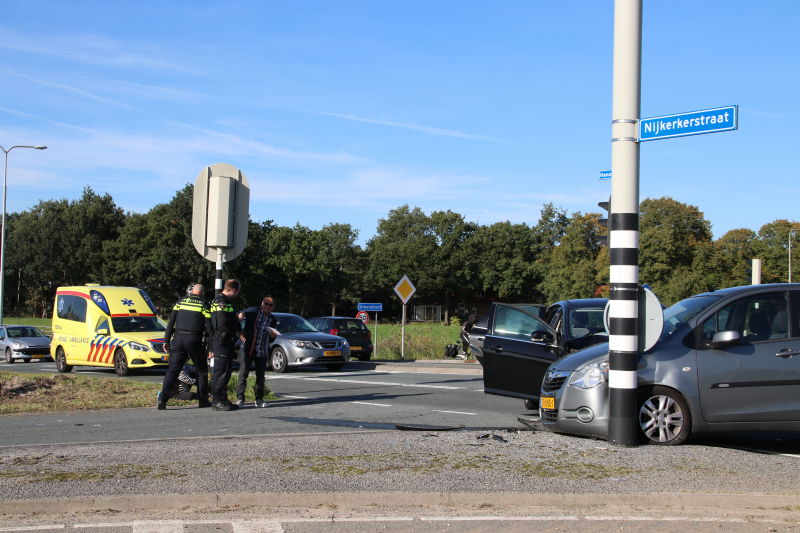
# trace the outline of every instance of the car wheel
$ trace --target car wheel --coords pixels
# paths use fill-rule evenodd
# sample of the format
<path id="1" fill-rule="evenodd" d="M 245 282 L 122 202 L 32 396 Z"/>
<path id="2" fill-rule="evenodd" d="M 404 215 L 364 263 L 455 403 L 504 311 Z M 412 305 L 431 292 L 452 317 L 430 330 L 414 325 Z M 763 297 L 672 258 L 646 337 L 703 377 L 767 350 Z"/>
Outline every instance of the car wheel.
<path id="1" fill-rule="evenodd" d="M 329 371 L 333 372 L 337 372 L 342 370 L 345 365 L 343 364 L 327 364 L 326 366 Z"/>
<path id="2" fill-rule="evenodd" d="M 127 358 L 123 349 L 116 349 L 114 356 L 114 369 L 116 374 L 120 377 L 125 377 L 133 374 L 128 364 Z"/>
<path id="3" fill-rule="evenodd" d="M 534 410 L 538 411 L 539 407 L 539 403 L 529 399 L 525 399 L 524 401 L 524 405 L 527 410 Z"/>
<path id="4" fill-rule="evenodd" d="M 24 362 L 28 363 L 32 362 L 33 358 L 28 358 L 30 359 L 23 359 Z"/>
<path id="5" fill-rule="evenodd" d="M 687 440 L 691 431 L 691 415 L 687 404 L 683 397 L 676 390 L 665 387 L 657 386 L 642 390 L 639 395 L 639 414 L 640 436 L 645 444 L 670 445 L 676 445 L 681 444 Z"/>
<path id="6" fill-rule="evenodd" d="M 12 352 L 10 348 L 6 348 L 5 353 L 5 359 L 7 364 L 13 364 L 15 361 L 12 356 Z"/>
<path id="7" fill-rule="evenodd" d="M 277 373 L 283 373 L 287 371 L 288 367 L 288 362 L 287 357 L 284 351 L 281 347 L 277 347 L 272 351 L 271 358 L 271 363 L 273 371 Z"/>
<path id="8" fill-rule="evenodd" d="M 62 347 L 59 346 L 56 351 L 56 355 L 55 360 L 57 369 L 59 373 L 67 373 L 71 372 L 73 368 L 72 365 L 67 365 L 66 360 L 65 353 Z"/>

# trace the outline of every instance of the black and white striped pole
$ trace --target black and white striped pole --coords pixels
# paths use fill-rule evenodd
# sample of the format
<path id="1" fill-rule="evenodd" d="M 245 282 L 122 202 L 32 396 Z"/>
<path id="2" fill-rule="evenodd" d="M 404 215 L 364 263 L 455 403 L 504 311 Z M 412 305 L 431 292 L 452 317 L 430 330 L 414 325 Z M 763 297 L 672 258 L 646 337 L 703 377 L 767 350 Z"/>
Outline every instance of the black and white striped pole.
<path id="1" fill-rule="evenodd" d="M 220 295 L 223 289 L 223 249 L 218 247 L 217 252 L 216 266 L 215 279 L 215 299 Z"/>
<path id="2" fill-rule="evenodd" d="M 610 443 L 625 446 L 636 446 L 638 433 L 637 390 L 638 339 L 639 251 L 639 147 L 636 128 L 640 117 L 642 9 L 644 0 L 615 0 L 614 33 L 612 134 L 612 188 L 608 222 L 608 249 L 610 261 L 609 352 L 609 416 L 608 439 Z"/>

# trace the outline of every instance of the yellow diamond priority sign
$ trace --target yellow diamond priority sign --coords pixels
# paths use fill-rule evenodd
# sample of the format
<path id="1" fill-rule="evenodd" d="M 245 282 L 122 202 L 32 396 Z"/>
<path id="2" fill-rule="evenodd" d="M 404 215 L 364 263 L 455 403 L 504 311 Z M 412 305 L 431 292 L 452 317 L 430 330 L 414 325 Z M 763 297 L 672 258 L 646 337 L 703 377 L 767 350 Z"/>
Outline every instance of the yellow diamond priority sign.
<path id="1" fill-rule="evenodd" d="M 394 290 L 405 305 L 415 292 L 417 290 L 405 274 L 394 288 Z"/>

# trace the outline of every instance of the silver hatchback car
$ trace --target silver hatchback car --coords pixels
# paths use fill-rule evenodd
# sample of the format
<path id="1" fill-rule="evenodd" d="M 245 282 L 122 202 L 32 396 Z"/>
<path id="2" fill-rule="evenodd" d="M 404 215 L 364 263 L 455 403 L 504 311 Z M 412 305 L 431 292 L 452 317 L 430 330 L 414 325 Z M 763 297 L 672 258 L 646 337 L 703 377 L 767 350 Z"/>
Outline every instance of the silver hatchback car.
<path id="1" fill-rule="evenodd" d="M 670 445 L 682 443 L 692 434 L 771 432 L 800 432 L 800 284 L 774 284 L 731 288 L 699 295 L 683 300 L 664 311 L 664 328 L 658 343 L 638 358 L 638 420 L 642 442 Z M 550 431 L 604 438 L 608 436 L 608 344 L 590 347 L 557 360 L 547 368 L 539 393 L 541 423 Z"/>
<path id="2" fill-rule="evenodd" d="M 46 336 L 36 327 L 24 325 L 4 325 L 0 330 L 0 349 L 6 362 L 10 364 L 20 360 L 28 362 L 34 359 L 49 359 L 51 339 Z"/>
<path id="3" fill-rule="evenodd" d="M 273 371 L 278 373 L 285 372 L 291 368 L 320 364 L 324 364 L 331 371 L 339 371 L 349 362 L 350 352 L 350 346 L 344 338 L 320 332 L 307 321 L 298 315 L 283 313 L 272 313 L 277 322 L 277 329 L 280 334 L 270 344 L 270 361 Z"/>

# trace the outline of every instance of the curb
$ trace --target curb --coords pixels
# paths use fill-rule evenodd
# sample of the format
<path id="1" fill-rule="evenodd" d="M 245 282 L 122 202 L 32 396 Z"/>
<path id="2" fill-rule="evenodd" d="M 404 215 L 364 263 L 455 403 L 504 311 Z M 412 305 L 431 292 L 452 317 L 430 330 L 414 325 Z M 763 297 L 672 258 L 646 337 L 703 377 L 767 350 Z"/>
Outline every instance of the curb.
<path id="1" fill-rule="evenodd" d="M 168 500 L 162 495 L 141 495 L 86 498 L 3 501 L 3 514 L 54 514 L 112 510 L 116 511 L 163 510 L 204 507 L 219 508 L 239 506 L 261 508 L 290 507 L 311 507 L 323 505 L 415 507 L 459 505 L 470 506 L 479 505 L 506 506 L 561 507 L 632 506 L 639 508 L 680 509 L 708 509 L 765 510 L 800 506 L 800 495 L 738 494 L 678 493 L 605 494 L 528 494 L 506 493 L 287 493 L 225 493 L 221 494 L 173 494 Z"/>

